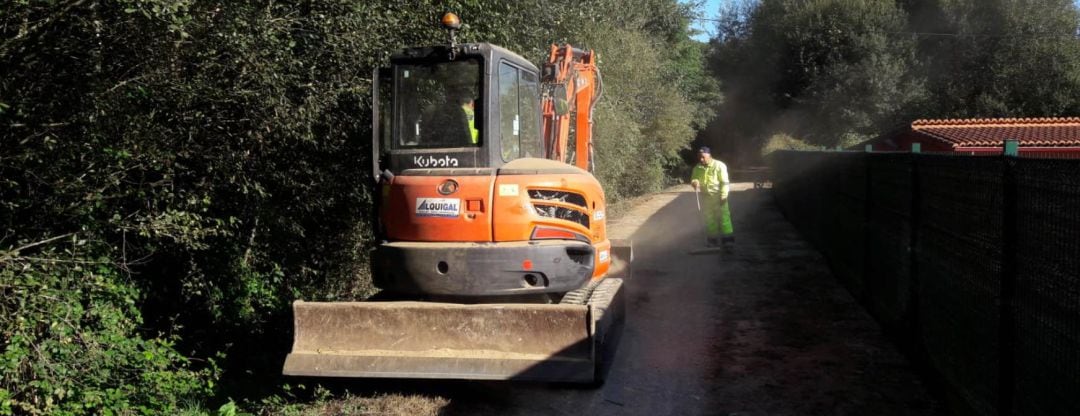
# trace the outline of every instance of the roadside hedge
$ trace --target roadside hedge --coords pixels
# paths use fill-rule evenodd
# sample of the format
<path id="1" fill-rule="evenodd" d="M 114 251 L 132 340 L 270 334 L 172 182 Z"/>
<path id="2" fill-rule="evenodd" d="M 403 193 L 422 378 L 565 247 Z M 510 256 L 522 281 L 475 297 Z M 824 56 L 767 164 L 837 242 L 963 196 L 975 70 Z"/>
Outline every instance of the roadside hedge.
<path id="1" fill-rule="evenodd" d="M 167 413 L 274 394 L 281 360 L 290 343 L 289 303 L 293 300 L 359 299 L 371 293 L 366 254 L 372 246 L 370 176 L 370 74 L 397 48 L 443 42 L 444 34 L 433 24 L 444 10 L 456 10 L 466 23 L 460 40 L 498 43 L 539 62 L 550 43 L 566 41 L 598 50 L 607 88 L 596 117 L 598 174 L 612 200 L 660 189 L 667 168 L 710 116 L 718 87 L 701 71 L 703 45 L 688 38 L 692 9 L 673 0 L 503 1 L 250 1 L 220 2 L 185 0 L 48 1 L 16 0 L 0 7 L 0 288 L 0 414 L 96 414 Z"/>

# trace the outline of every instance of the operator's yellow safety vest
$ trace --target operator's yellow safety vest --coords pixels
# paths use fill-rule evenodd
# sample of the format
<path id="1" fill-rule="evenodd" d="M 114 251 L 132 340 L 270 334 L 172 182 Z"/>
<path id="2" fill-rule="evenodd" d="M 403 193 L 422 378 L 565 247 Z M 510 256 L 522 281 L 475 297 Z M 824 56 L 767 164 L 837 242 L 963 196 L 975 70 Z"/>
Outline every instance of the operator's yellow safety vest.
<path id="1" fill-rule="evenodd" d="M 699 180 L 701 189 L 709 195 L 718 195 L 722 198 L 727 198 L 729 191 L 729 185 L 730 181 L 726 165 L 718 160 L 714 159 L 708 166 L 696 165 L 693 170 L 691 180 Z"/>
<path id="2" fill-rule="evenodd" d="M 468 104 L 464 104 L 462 107 L 467 119 L 471 138 L 473 145 L 478 143 L 479 132 L 475 125 L 475 113 L 473 108 Z"/>

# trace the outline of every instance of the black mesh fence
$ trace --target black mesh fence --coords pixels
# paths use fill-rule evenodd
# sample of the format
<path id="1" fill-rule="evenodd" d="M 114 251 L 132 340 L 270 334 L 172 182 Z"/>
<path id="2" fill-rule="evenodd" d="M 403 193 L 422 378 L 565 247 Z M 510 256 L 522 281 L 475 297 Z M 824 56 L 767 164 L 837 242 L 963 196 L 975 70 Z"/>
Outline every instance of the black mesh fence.
<path id="1" fill-rule="evenodd" d="M 777 152 L 772 159 L 774 194 L 785 215 L 826 257 L 837 276 L 884 326 L 941 378 L 942 384 L 974 414 L 1080 415 L 1080 159 L 981 157 L 937 154 L 837 152 Z"/>
<path id="2" fill-rule="evenodd" d="M 915 166 L 920 193 L 918 239 L 914 245 L 919 317 L 917 333 L 933 367 L 939 371 L 949 385 L 980 414 L 996 414 L 998 381 L 999 303 L 1003 243 L 1002 236 L 1002 158 L 927 155 L 916 159 Z"/>
<path id="3" fill-rule="evenodd" d="M 1015 402 L 1018 413 L 1048 415 L 1080 415 L 1080 160 L 1017 159 L 1009 162 L 1018 185 L 1016 215 L 1017 240 L 1015 253 L 1016 271 L 1014 306 L 1016 323 L 1015 374 Z"/>
<path id="4" fill-rule="evenodd" d="M 908 314 L 911 300 L 910 257 L 911 252 L 908 248 L 912 237 L 912 204 L 911 193 L 913 169 L 910 154 L 881 154 L 867 160 L 868 175 L 872 181 L 867 189 L 865 256 L 865 267 L 866 273 L 864 295 L 864 302 L 873 314 L 886 325 L 900 327 Z"/>

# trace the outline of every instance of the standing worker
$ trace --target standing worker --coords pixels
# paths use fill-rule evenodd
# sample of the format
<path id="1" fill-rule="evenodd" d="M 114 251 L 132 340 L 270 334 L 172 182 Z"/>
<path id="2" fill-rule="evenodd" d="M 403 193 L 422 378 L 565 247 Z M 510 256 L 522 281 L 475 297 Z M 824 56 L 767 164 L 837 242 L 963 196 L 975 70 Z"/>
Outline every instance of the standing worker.
<path id="1" fill-rule="evenodd" d="M 715 247 L 721 244 L 726 248 L 733 246 L 735 240 L 728 199 L 730 182 L 728 172 L 725 164 L 711 157 L 710 147 L 702 146 L 698 153 L 699 164 L 694 167 L 691 178 L 691 185 L 696 192 L 704 190 L 704 206 L 702 212 L 706 224 L 707 242 L 708 247 Z"/>

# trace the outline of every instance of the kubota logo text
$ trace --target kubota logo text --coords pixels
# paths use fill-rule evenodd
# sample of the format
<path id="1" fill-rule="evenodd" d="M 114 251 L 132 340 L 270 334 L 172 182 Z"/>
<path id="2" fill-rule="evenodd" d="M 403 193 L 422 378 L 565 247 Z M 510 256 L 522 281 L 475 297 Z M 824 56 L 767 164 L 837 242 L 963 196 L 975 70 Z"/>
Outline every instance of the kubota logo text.
<path id="1" fill-rule="evenodd" d="M 429 156 L 414 156 L 413 161 L 415 165 L 423 168 L 452 167 L 459 167 L 459 159 L 448 156 L 438 157 L 427 155 Z"/>
<path id="2" fill-rule="evenodd" d="M 442 217 L 455 218 L 459 216 L 460 210 L 460 199 L 452 198 L 416 198 L 416 215 L 428 217 Z"/>

